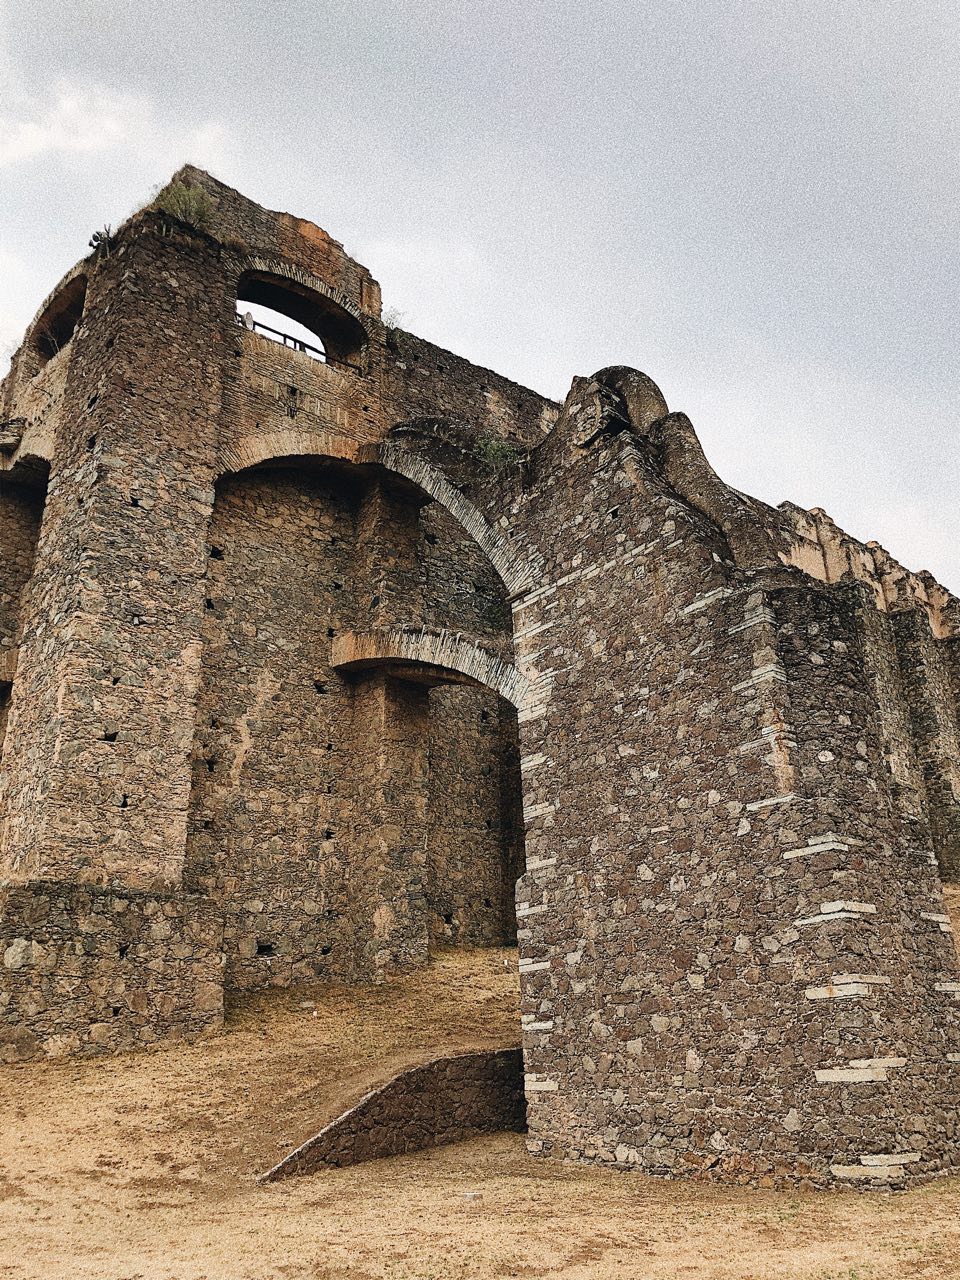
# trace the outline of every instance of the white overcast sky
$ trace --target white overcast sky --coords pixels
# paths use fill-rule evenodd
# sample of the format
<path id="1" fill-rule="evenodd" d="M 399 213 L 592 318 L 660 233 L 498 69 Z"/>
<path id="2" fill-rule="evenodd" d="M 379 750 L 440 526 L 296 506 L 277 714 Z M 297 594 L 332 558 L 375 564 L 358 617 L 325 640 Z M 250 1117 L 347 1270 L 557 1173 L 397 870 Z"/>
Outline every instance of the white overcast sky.
<path id="1" fill-rule="evenodd" d="M 122 220 L 185 160 L 196 162 L 267 206 L 309 217 L 329 231 L 382 282 L 385 305 L 401 310 L 405 327 L 558 399 L 573 377 L 615 362 L 638 366 L 659 382 L 671 407 L 689 412 L 713 464 L 730 483 L 768 500 L 821 506 L 861 539 L 876 538 L 912 568 L 928 568 L 960 591 L 957 318 L 960 275 L 960 4 L 955 0 L 469 0 L 221 0 L 217 5 L 181 0 L 0 0 L 0 348 L 10 349 L 57 278 L 84 253 L 93 229 Z"/>

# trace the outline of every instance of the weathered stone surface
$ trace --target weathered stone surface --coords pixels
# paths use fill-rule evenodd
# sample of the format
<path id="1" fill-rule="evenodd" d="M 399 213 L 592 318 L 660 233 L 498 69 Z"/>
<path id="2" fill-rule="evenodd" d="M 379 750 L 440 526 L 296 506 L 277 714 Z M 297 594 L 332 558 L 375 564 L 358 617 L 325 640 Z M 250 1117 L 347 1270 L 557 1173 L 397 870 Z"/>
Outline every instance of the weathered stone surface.
<path id="1" fill-rule="evenodd" d="M 219 1028 L 223 1017 L 222 918 L 209 902 L 193 896 L 34 881 L 0 889 L 0 952 L 4 975 L 0 982 L 0 1061 L 141 1048 L 167 1038 L 187 1037 Z M 157 930 L 158 919 L 168 923 L 169 929 Z"/>
<path id="2" fill-rule="evenodd" d="M 615 366 L 574 382 L 562 407 L 381 321 L 377 282 L 318 227 L 264 209 L 190 168 L 180 178 L 206 189 L 211 213 L 198 229 L 153 208 L 132 217 L 108 248 L 76 267 L 40 311 L 1 390 L 0 420 L 19 424 L 0 452 L 0 852 L 6 881 L 0 944 L 0 1016 L 8 1057 L 100 1052 L 216 1026 L 223 991 L 327 978 L 360 982 L 427 961 L 433 946 L 519 941 L 530 1151 L 682 1175 L 902 1181 L 955 1168 L 960 1160 L 960 974 L 941 883 L 960 876 L 960 605 L 942 586 L 839 530 L 823 512 L 769 506 L 733 490 L 710 468 L 691 425 L 644 374 Z M 326 362 L 236 322 L 236 306 L 261 299 L 313 324 Z"/>
<path id="3" fill-rule="evenodd" d="M 518 1050 L 480 1051 L 440 1059 L 409 1070 L 368 1095 L 264 1174 L 261 1181 L 274 1181 L 326 1167 L 342 1167 L 368 1160 L 393 1156 L 501 1130 L 523 1131 L 525 1124 L 522 1052 Z"/>

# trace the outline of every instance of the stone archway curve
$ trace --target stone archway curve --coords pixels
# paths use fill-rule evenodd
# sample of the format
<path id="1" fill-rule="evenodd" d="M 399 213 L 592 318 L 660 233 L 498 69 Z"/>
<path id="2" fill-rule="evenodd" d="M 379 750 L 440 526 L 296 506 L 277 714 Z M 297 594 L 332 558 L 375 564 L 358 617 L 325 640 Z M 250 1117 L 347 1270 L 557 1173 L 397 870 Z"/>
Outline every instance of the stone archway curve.
<path id="1" fill-rule="evenodd" d="M 528 680 L 517 668 L 468 636 L 451 630 L 420 627 L 393 627 L 363 632 L 347 632 L 335 640 L 332 647 L 332 667 L 347 671 L 380 666 L 406 668 L 426 674 L 433 672 L 462 677 L 462 682 L 484 687 L 498 694 L 519 712 L 531 702 L 532 689 Z"/>
<path id="2" fill-rule="evenodd" d="M 507 533 L 494 528 L 477 508 L 435 467 L 411 450 L 391 441 L 361 445 L 333 432 L 289 428 L 284 430 L 245 436 L 222 449 L 219 457 L 217 479 L 266 462 L 292 457 L 331 458 L 359 465 L 376 465 L 407 479 L 444 508 L 484 552 L 502 581 L 511 602 L 527 594 L 535 585 L 533 557 L 522 553 Z"/>
<path id="3" fill-rule="evenodd" d="M 268 462 L 299 457 L 343 461 L 357 466 L 378 467 L 402 477 L 444 508 L 481 549 L 502 581 L 514 613 L 516 656 L 515 676 L 506 680 L 509 689 L 503 696 L 516 707 L 521 721 L 540 717 L 549 699 L 553 673 L 539 670 L 537 649 L 516 626 L 520 612 L 537 599 L 539 554 L 532 548 L 520 545 L 507 531 L 494 528 L 483 514 L 441 471 L 411 449 L 392 440 L 360 444 L 332 431 L 292 427 L 280 430 L 243 436 L 221 449 L 216 479 Z M 498 676 L 477 681 L 496 689 Z"/>

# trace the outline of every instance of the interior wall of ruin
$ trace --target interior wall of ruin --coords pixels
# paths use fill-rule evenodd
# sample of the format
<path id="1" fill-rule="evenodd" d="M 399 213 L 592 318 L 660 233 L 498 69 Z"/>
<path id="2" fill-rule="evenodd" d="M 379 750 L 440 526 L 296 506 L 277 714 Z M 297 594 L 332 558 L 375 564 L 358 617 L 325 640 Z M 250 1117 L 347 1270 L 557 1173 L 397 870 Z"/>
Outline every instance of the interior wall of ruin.
<path id="1" fill-rule="evenodd" d="M 509 648 L 509 613 L 501 585 L 480 551 L 437 512 L 372 489 L 349 470 L 293 462 L 222 479 L 210 524 L 203 622 L 203 656 L 193 755 L 193 783 L 185 876 L 186 889 L 208 894 L 222 906 L 229 989 L 324 978 L 353 978 L 378 962 L 398 964 L 433 945 L 491 945 L 512 929 L 512 892 L 523 850 L 515 715 L 491 692 L 465 686 L 405 689 L 395 681 L 349 680 L 329 665 L 332 639 L 343 631 L 390 620 L 462 629 Z M 383 936 L 373 941 L 371 920 L 379 912 Z"/>
<path id="2" fill-rule="evenodd" d="M 492 691 L 448 685 L 431 691 L 430 795 L 427 871 L 427 890 L 431 938 L 438 944 L 489 945 L 515 937 L 514 887 L 523 862 L 522 811 L 516 713 Z M 419 554 L 424 570 L 424 620 L 428 626 L 464 631 L 500 655 L 512 657 L 512 617 L 502 584 L 485 554 L 442 507 L 431 503 L 421 512 Z"/>
<path id="3" fill-rule="evenodd" d="M 18 483 L 8 475 L 0 475 L 0 543 L 3 553 L 0 563 L 0 647 L 16 647 L 21 623 L 21 605 L 23 593 L 32 571 L 45 501 L 45 486 Z"/>
<path id="4" fill-rule="evenodd" d="M 348 974 L 353 971 L 346 876 L 352 814 L 349 687 L 326 663 L 332 633 L 354 624 L 351 579 L 357 496 L 327 473 L 288 469 L 225 478 L 219 485 L 208 537 L 209 554 L 203 623 L 203 655 L 193 755 L 193 783 L 185 876 L 186 886 L 211 895 L 224 909 L 228 986 L 243 988 L 270 982 Z"/>
<path id="5" fill-rule="evenodd" d="M 435 945 L 498 945 L 515 939 L 514 889 L 523 861 L 522 803 L 515 712 L 493 692 L 466 687 L 446 686 L 430 691 L 430 782 L 427 839 L 426 886 L 430 935 Z"/>

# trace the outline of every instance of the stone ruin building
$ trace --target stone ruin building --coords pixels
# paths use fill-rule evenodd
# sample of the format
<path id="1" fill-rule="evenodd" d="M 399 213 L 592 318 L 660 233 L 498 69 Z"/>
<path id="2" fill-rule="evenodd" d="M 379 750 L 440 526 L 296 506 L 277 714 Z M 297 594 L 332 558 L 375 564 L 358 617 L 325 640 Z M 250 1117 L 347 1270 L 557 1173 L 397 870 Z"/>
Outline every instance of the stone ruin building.
<path id="1" fill-rule="evenodd" d="M 843 533 L 822 511 L 764 504 L 729 487 L 710 468 L 687 416 L 671 411 L 649 377 L 622 366 L 575 378 L 562 406 L 382 321 L 378 283 L 315 224 L 264 209 L 190 166 L 168 187 L 194 202 L 159 197 L 70 271 L 41 309 L 13 360 L 0 402 L 0 1053 L 8 1061 L 136 1048 L 218 1027 L 226 992 L 329 979 L 359 983 L 426 962 L 437 947 L 518 943 L 529 1151 L 667 1173 L 894 1185 L 960 1167 L 960 973 L 942 885 L 960 877 L 960 603 L 935 581 Z M 316 334 L 315 348 L 243 316 L 264 305 Z"/>

